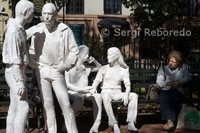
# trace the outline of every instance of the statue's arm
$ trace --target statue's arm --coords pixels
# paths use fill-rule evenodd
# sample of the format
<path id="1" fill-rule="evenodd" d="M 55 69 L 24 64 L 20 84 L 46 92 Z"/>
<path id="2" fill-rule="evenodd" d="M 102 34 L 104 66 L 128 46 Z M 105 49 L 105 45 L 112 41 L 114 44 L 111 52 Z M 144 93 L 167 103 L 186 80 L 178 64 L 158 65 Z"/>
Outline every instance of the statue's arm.
<path id="1" fill-rule="evenodd" d="M 91 91 L 91 93 L 95 93 L 97 90 L 98 85 L 103 81 L 103 76 L 105 69 L 104 71 L 105 67 L 101 67 L 96 76 L 94 81 L 93 82 L 92 86 L 93 88 Z"/>
<path id="2" fill-rule="evenodd" d="M 78 92 L 82 92 L 83 90 L 83 88 L 81 88 L 72 84 L 70 81 L 70 77 L 69 72 L 66 72 L 65 70 L 65 79 L 67 86 L 68 89 L 74 91 Z"/>
<path id="3" fill-rule="evenodd" d="M 123 80 L 126 90 L 125 89 L 125 94 L 123 98 L 123 102 L 125 106 L 128 104 L 129 94 L 130 94 L 131 86 L 129 75 L 129 69 L 125 69 L 125 71 L 123 75 Z"/>
<path id="4" fill-rule="evenodd" d="M 66 40 L 63 42 L 68 44 L 64 44 L 65 46 L 65 57 L 67 57 L 63 59 L 63 63 L 62 61 L 60 65 L 59 63 L 58 70 L 59 71 L 66 71 L 64 70 L 68 71 L 75 65 L 78 57 L 79 50 L 77 45 L 73 34 L 71 30 L 72 29 L 68 29 L 67 33 L 66 37 L 67 36 Z"/>
<path id="5" fill-rule="evenodd" d="M 20 57 L 24 57 L 20 54 L 22 54 L 21 49 L 24 47 L 21 45 L 20 36 L 17 35 L 15 30 L 8 30 L 6 34 L 6 38 L 7 42 L 9 39 L 9 42 L 7 43 L 8 47 L 7 45 L 7 50 L 10 54 L 9 55 L 10 57 L 8 58 L 11 58 L 11 62 L 9 62 L 12 67 L 13 74 L 15 81 L 17 85 L 18 91 L 17 89 L 18 95 L 22 95 L 24 93 L 25 89 L 24 79 L 23 68 L 23 59 Z M 25 52 L 24 55 L 25 57 Z"/>
<path id="6" fill-rule="evenodd" d="M 91 68 L 91 72 L 97 72 L 102 66 L 94 57 L 90 56 L 89 60 L 95 64 L 95 67 L 93 68 Z"/>

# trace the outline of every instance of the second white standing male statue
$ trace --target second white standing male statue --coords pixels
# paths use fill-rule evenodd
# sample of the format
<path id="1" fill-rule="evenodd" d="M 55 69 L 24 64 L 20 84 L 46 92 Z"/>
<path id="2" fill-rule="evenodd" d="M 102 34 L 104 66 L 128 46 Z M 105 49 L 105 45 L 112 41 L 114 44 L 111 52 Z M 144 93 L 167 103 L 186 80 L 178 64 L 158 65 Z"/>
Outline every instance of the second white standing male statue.
<path id="1" fill-rule="evenodd" d="M 65 124 L 69 133 L 76 133 L 78 132 L 75 119 L 74 112 L 69 101 L 69 97 L 64 75 L 65 69 L 67 71 L 73 67 L 76 62 L 78 53 L 78 48 L 73 35 L 72 31 L 69 27 L 62 23 L 55 21 L 57 13 L 55 5 L 48 3 L 43 6 L 42 15 L 44 19 L 44 23 L 41 23 L 27 30 L 28 37 L 32 36 L 30 49 L 29 50 L 31 58 L 31 62 L 30 65 L 34 68 L 39 69 L 40 83 L 39 85 L 41 89 L 43 100 L 44 107 L 46 115 L 47 128 L 49 133 L 57 133 L 57 128 L 55 112 L 54 105 L 52 90 L 53 89 L 62 110 L 65 121 Z"/>

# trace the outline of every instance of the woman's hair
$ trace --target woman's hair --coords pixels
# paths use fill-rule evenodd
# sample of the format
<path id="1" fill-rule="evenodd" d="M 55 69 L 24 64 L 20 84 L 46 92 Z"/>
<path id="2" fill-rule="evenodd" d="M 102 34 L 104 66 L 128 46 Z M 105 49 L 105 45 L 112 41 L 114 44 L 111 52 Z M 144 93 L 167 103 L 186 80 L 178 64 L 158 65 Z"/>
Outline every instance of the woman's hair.
<path id="1" fill-rule="evenodd" d="M 181 53 L 175 50 L 174 50 L 170 52 L 168 58 L 169 60 L 171 57 L 175 58 L 178 64 L 181 65 L 183 61 L 183 57 Z"/>
<path id="2" fill-rule="evenodd" d="M 21 0 L 16 4 L 15 11 L 15 16 L 21 16 L 22 15 L 26 12 L 33 12 L 34 10 L 34 4 L 31 2 L 27 0 Z"/>
<path id="3" fill-rule="evenodd" d="M 112 47 L 108 49 L 108 51 L 111 50 L 115 51 L 114 52 L 118 57 L 118 62 L 120 66 L 126 69 L 128 68 L 127 64 L 125 63 L 122 55 L 120 50 L 116 47 Z"/>

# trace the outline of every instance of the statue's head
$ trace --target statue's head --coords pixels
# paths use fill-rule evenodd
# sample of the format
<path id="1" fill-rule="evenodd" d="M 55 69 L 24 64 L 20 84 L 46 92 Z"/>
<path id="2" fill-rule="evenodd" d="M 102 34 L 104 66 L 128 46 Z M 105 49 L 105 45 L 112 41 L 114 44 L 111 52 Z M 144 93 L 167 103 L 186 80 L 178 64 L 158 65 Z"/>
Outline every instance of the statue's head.
<path id="1" fill-rule="evenodd" d="M 34 4 L 31 2 L 27 0 L 21 0 L 16 4 L 15 11 L 15 15 L 16 17 L 20 17 L 21 18 L 22 16 L 25 22 L 26 23 L 30 23 L 32 21 L 34 9 Z"/>
<path id="2" fill-rule="evenodd" d="M 79 59 L 83 59 L 81 60 L 86 61 L 88 59 L 89 55 L 89 49 L 86 45 L 83 45 L 79 46 Z"/>
<path id="3" fill-rule="evenodd" d="M 50 27 L 54 24 L 56 16 L 57 16 L 57 13 L 55 5 L 51 3 L 47 3 L 43 6 L 42 10 L 42 14 L 44 21 L 44 22 L 46 25 L 50 25 Z"/>
<path id="4" fill-rule="evenodd" d="M 124 63 L 123 57 L 120 50 L 116 47 L 112 47 L 108 49 L 107 55 L 108 63 L 110 64 L 114 64 L 116 62 L 122 67 L 126 69 L 127 67 L 128 69 L 128 67 L 125 62 Z"/>

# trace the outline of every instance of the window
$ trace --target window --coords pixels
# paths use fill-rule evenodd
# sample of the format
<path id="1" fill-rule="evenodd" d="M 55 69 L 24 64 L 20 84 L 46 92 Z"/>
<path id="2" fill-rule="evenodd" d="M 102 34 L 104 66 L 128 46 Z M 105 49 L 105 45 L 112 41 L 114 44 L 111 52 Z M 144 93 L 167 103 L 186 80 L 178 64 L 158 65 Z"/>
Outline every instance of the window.
<path id="1" fill-rule="evenodd" d="M 66 7 L 66 14 L 84 14 L 84 0 L 68 0 Z"/>
<path id="2" fill-rule="evenodd" d="M 78 46 L 83 45 L 85 44 L 84 37 L 84 24 L 67 24 L 71 29 L 74 35 L 76 42 Z"/>
<path id="3" fill-rule="evenodd" d="M 121 13 L 122 5 L 120 1 L 121 0 L 104 0 L 104 14 L 119 14 L 120 16 Z"/>
<path id="4" fill-rule="evenodd" d="M 198 5 L 197 7 L 198 3 L 198 0 L 185 0 L 185 5 L 186 5 L 184 9 L 183 7 L 183 15 L 186 16 L 197 16 L 198 14 Z"/>

